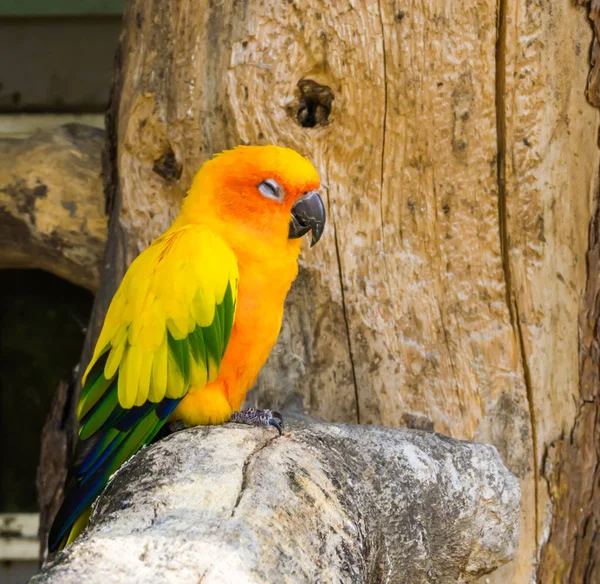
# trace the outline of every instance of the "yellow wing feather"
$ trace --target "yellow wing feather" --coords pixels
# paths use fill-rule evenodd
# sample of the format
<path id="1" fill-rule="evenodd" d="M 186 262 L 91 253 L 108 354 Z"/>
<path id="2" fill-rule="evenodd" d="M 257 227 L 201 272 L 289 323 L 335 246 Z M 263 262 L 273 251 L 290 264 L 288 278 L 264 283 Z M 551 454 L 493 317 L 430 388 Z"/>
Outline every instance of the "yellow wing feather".
<path id="1" fill-rule="evenodd" d="M 186 226 L 167 233 L 157 240 L 136 258 L 128 270 L 110 305 L 91 361 L 84 375 L 83 382 L 99 356 L 110 350 L 104 369 L 105 378 L 110 379 L 119 371 L 118 388 L 119 403 L 124 408 L 142 405 L 146 400 L 157 402 L 165 398 L 180 398 L 189 390 L 190 384 L 203 385 L 216 376 L 217 363 L 209 353 L 203 362 L 189 358 L 189 376 L 185 379 L 174 352 L 169 347 L 172 341 L 184 341 L 198 327 L 209 327 L 215 318 L 216 306 L 223 302 L 226 292 L 230 288 L 234 307 L 237 293 L 238 270 L 235 255 L 222 239 L 204 227 Z"/>

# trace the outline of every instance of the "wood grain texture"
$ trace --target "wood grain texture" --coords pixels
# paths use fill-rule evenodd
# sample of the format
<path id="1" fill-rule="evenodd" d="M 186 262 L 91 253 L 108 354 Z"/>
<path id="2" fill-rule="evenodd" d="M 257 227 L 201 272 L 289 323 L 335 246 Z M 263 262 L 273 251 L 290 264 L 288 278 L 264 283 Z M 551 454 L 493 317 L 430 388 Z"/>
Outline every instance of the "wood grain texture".
<path id="1" fill-rule="evenodd" d="M 552 514 L 547 519 L 547 536 L 542 550 L 538 576 L 539 582 L 552 581 L 573 584 L 581 583 L 592 584 L 600 580 L 600 566 L 597 560 L 600 553 L 600 493 L 598 489 L 600 462 L 597 446 L 600 439 L 599 414 L 600 392 L 600 331 L 598 324 L 600 312 L 600 212 L 597 206 L 594 219 L 590 227 L 590 246 L 586 259 L 588 270 L 588 279 L 580 313 L 580 366 L 579 393 L 574 424 L 557 439 L 545 445 L 542 468 L 542 472 L 552 507 Z"/>
<path id="2" fill-rule="evenodd" d="M 94 291 L 98 285 L 106 235 L 107 220 L 104 207 L 100 157 L 104 142 L 104 131 L 77 124 L 68 124 L 53 130 L 39 132 L 24 140 L 12 139 L 0 139 L 0 268 L 41 268 L 80 286 Z"/>
<path id="3" fill-rule="evenodd" d="M 553 513 L 563 513 L 552 505 L 553 492 L 559 487 L 544 475 L 545 453 L 549 445 L 572 430 L 581 404 L 580 385 L 580 340 L 579 316 L 587 274 L 585 258 L 589 243 L 588 227 L 594 211 L 598 186 L 597 111 L 584 101 L 588 65 L 586 57 L 591 43 L 591 32 L 584 9 L 567 2 L 554 3 L 545 10 L 543 4 L 523 2 L 509 3 L 507 9 L 505 92 L 506 114 L 505 190 L 504 203 L 507 217 L 506 254 L 510 283 L 509 300 L 512 304 L 512 325 L 519 343 L 527 388 L 529 412 L 533 434 L 534 460 L 535 528 L 529 539 L 535 538 L 537 555 L 548 538 Z M 573 489 L 587 471 L 582 468 L 581 476 L 571 476 Z"/>
<path id="4" fill-rule="evenodd" d="M 579 583 L 590 584 L 600 580 L 599 562 L 600 552 L 600 505 L 598 489 L 599 473 L 598 442 L 599 438 L 598 409 L 600 401 L 599 335 L 600 253 L 599 239 L 600 227 L 599 192 L 596 182 L 598 169 L 594 169 L 590 198 L 581 198 L 580 204 L 590 200 L 593 210 L 588 235 L 587 254 L 577 258 L 575 274 L 585 270 L 586 281 L 579 302 L 578 356 L 579 372 L 576 392 L 570 384 L 564 386 L 567 394 L 574 394 L 568 412 L 573 418 L 555 439 L 544 438 L 539 444 L 543 451 L 541 473 L 544 479 L 541 501 L 548 500 L 543 520 L 543 545 L 538 572 L 538 581 L 542 582 L 547 580 L 572 584 Z M 597 1 L 579 0 L 579 4 L 588 8 L 595 32 L 590 55 L 591 66 L 586 94 L 590 103 L 598 108 L 598 39 L 599 5 Z M 582 177 L 581 161 L 590 151 L 581 149 L 574 143 L 572 149 L 562 153 L 572 159 L 568 162 L 578 169 L 570 178 L 579 181 Z M 585 132 L 580 123 L 572 129 L 570 116 L 562 119 L 557 128 L 563 134 L 573 135 L 573 130 Z M 577 35 L 569 35 L 570 53 L 579 54 L 582 45 Z M 554 394 L 552 402 L 558 410 L 565 400 Z M 573 24 L 562 20 L 559 30 L 564 30 Z M 563 68 L 563 78 L 570 72 Z M 570 108 L 569 114 L 574 113 L 574 108 Z M 578 236 L 584 235 L 580 229 Z"/>
<path id="5" fill-rule="evenodd" d="M 489 578 L 491 582 L 531 582 L 540 560 L 549 561 L 548 540 L 569 556 L 570 544 L 553 528 L 557 483 L 566 470 L 548 471 L 549 452 L 581 422 L 580 332 L 581 298 L 591 275 L 584 260 L 589 241 L 587 228 L 596 206 L 598 151 L 596 144 L 598 115 L 585 98 L 591 32 L 584 9 L 569 1 L 464 0 L 332 2 L 130 1 L 127 7 L 108 125 L 107 192 L 113 213 L 105 273 L 95 315 L 96 324 L 131 259 L 168 226 L 199 165 L 214 153 L 240 143 L 275 143 L 292 147 L 309 156 L 321 173 L 329 216 L 328 228 L 319 246 L 302 254 L 300 275 L 288 299 L 281 337 L 248 402 L 305 411 L 327 420 L 417 427 L 496 444 L 508 467 L 520 478 L 523 495 L 520 546 L 516 560 Z M 588 423 L 583 444 L 590 448 L 593 433 Z"/>

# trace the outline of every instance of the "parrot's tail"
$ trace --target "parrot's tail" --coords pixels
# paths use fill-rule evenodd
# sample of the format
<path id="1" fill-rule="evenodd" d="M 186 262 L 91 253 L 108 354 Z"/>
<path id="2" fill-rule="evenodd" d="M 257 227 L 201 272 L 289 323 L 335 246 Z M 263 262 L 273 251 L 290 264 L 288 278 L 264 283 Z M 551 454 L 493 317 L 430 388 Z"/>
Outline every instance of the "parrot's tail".
<path id="1" fill-rule="evenodd" d="M 112 409 L 102 409 L 103 402 L 96 408 L 91 410 L 90 419 L 95 415 L 104 414 L 97 423 L 100 427 L 89 437 L 79 442 L 75 456 L 75 461 L 66 482 L 64 500 L 53 522 L 48 539 L 48 551 L 52 553 L 62 549 L 74 541 L 87 525 L 91 514 L 91 506 L 107 484 L 110 478 L 122 464 L 145 445 L 149 444 L 180 402 L 182 398 L 165 398 L 160 403 L 146 402 L 141 406 L 135 406 L 128 410 L 121 408 L 117 403 L 116 386 L 113 390 L 114 402 L 108 402 Z M 86 416 L 81 423 L 86 424 Z"/>
<path id="2" fill-rule="evenodd" d="M 60 551 L 70 544 L 80 535 L 87 525 L 91 516 L 92 511 L 92 507 L 88 506 L 84 511 L 76 520 L 69 531 L 66 533 L 55 547 L 56 552 Z"/>

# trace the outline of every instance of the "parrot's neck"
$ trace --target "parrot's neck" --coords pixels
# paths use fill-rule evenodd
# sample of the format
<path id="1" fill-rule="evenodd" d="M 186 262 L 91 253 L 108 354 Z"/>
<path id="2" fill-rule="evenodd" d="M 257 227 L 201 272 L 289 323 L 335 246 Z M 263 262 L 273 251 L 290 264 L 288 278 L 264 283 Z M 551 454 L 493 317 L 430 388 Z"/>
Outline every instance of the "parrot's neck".
<path id="1" fill-rule="evenodd" d="M 240 269 L 247 267 L 262 267 L 263 271 L 267 269 L 266 262 L 273 266 L 290 263 L 296 263 L 301 249 L 301 239 L 287 239 L 287 224 L 284 233 L 257 230 L 255 226 L 241 221 L 232 222 L 221 217 L 215 210 L 217 208 L 208 197 L 197 198 L 188 196 L 184 201 L 179 215 L 172 224 L 168 231 L 173 231 L 190 224 L 203 226 L 219 236 L 227 243 L 238 258 Z"/>

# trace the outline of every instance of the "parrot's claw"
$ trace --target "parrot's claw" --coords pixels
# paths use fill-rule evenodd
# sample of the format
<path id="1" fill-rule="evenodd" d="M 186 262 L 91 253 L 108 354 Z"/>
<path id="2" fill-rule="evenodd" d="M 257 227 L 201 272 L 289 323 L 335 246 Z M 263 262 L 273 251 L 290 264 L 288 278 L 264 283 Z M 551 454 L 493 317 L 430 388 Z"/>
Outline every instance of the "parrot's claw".
<path id="1" fill-rule="evenodd" d="M 274 426 L 282 436 L 284 420 L 282 415 L 278 412 L 268 409 L 262 410 L 254 408 L 250 408 L 243 411 L 233 413 L 231 417 L 231 422 L 240 423 L 255 426 Z"/>

